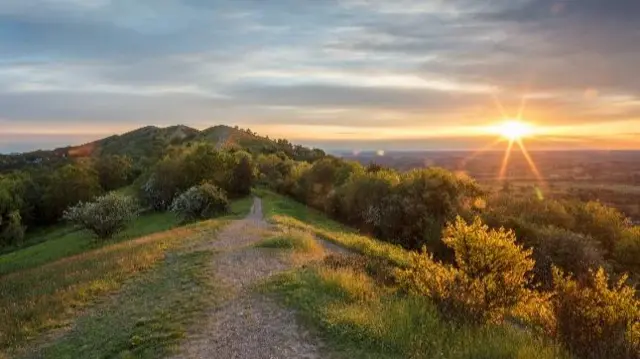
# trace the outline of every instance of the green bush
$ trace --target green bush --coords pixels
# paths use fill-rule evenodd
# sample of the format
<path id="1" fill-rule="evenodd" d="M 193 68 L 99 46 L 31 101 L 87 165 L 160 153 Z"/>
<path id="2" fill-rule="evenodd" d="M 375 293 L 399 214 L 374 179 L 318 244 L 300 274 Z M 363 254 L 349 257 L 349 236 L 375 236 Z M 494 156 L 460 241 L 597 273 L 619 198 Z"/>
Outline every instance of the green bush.
<path id="1" fill-rule="evenodd" d="M 104 239 L 109 238 L 121 231 L 138 215 L 139 208 L 135 200 L 131 197 L 112 192 L 103 196 L 96 198 L 94 202 L 81 202 L 76 205 L 69 208 L 64 212 L 63 218 L 93 232 L 99 238 Z"/>
<path id="2" fill-rule="evenodd" d="M 187 222 L 202 219 L 206 219 L 229 211 L 229 202 L 226 195 L 223 190 L 216 186 L 205 182 L 204 184 L 192 187 L 177 197 L 171 205 L 171 211 L 180 216 L 183 222 Z"/>
<path id="3" fill-rule="evenodd" d="M 556 266 L 560 268 L 564 271 L 569 272 L 580 278 L 588 276 L 590 270 L 607 265 L 598 242 L 587 236 L 556 227 L 544 227 L 542 228 L 534 228 L 532 237 L 527 242 L 533 246 L 533 255 L 536 262 L 535 271 L 535 278 L 543 287 L 548 289 L 552 287 L 553 283 L 552 266 Z"/>
<path id="4" fill-rule="evenodd" d="M 552 301 L 557 323 L 557 333 L 562 342 L 577 355 L 584 358 L 609 358 L 632 359 L 640 358 L 640 303 L 635 297 L 635 291 L 632 287 L 625 285 L 626 275 L 610 287 L 608 277 L 605 271 L 601 268 L 591 274 L 588 280 L 580 282 L 570 277 L 566 277 L 558 268 L 554 272 L 555 297 Z"/>
<path id="5" fill-rule="evenodd" d="M 516 244 L 514 232 L 503 230 L 491 230 L 478 219 L 469 225 L 459 217 L 445 228 L 443 242 L 455 252 L 455 266 L 438 263 L 426 252 L 413 254 L 412 262 L 408 269 L 400 269 L 398 275 L 400 283 L 412 292 L 433 298 L 440 310 L 446 314 L 469 321 L 480 322 L 501 322 L 506 315 L 531 297 L 531 292 L 527 287 L 530 283 L 531 273 L 534 265 L 530 250 L 525 250 Z"/>

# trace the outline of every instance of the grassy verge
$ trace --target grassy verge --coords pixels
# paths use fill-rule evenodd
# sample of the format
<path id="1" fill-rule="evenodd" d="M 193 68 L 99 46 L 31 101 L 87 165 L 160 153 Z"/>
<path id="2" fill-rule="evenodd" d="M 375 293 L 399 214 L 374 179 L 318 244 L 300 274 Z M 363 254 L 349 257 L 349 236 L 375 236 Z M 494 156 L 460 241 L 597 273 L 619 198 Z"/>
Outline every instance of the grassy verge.
<path id="1" fill-rule="evenodd" d="M 257 247 L 264 248 L 283 249 L 306 253 L 317 253 L 323 251 L 323 247 L 315 239 L 311 233 L 295 230 L 288 230 L 266 239 L 256 244 Z"/>
<path id="2" fill-rule="evenodd" d="M 399 246 L 376 240 L 358 233 L 352 229 L 329 219 L 323 214 L 293 200 L 269 191 L 261 190 L 256 192 L 263 200 L 263 207 L 266 219 L 283 227 L 295 228 L 312 233 L 322 238 L 359 253 L 369 256 L 388 260 L 399 266 L 407 266 L 409 259 L 408 252 Z"/>
<path id="3" fill-rule="evenodd" d="M 177 225 L 177 220 L 172 213 L 150 213 L 138 218 L 124 231 L 109 241 L 96 241 L 88 231 L 74 230 L 68 226 L 55 228 L 46 233 L 38 232 L 38 244 L 34 245 L 0 256 L 0 276 L 21 270 L 37 267 L 46 263 L 111 244 L 157 232 L 167 230 Z"/>
<path id="4" fill-rule="evenodd" d="M 306 323 L 317 331 L 326 342 L 332 357 L 339 358 L 501 358 L 560 358 L 567 357 L 558 348 L 532 336 L 528 333 L 509 326 L 491 326 L 479 327 L 449 322 L 442 319 L 433 305 L 425 298 L 402 295 L 387 287 L 378 284 L 364 272 L 351 268 L 334 268 L 321 264 L 283 274 L 263 286 L 262 290 L 276 295 L 285 305 L 295 308 Z"/>
<path id="5" fill-rule="evenodd" d="M 25 346 L 31 340 L 52 329 L 67 326 L 84 308 L 100 299 L 123 288 L 140 287 L 137 291 L 125 291 L 129 297 L 111 309 L 99 311 L 94 318 L 74 325 L 78 332 L 63 340 L 73 344 L 85 339 L 94 344 L 82 344 L 88 351 L 86 356 L 70 356 L 75 357 L 112 357 L 112 354 L 98 355 L 93 350 L 104 349 L 104 353 L 111 353 L 126 347 L 136 353 L 156 353 L 141 343 L 163 343 L 172 341 L 163 339 L 172 323 L 178 325 L 189 318 L 190 312 L 200 304 L 192 302 L 198 294 L 195 290 L 188 289 L 183 292 L 183 285 L 200 287 L 192 275 L 198 275 L 203 254 L 192 257 L 180 255 L 182 248 L 195 248 L 194 241 L 210 238 L 232 215 L 145 236 L 137 239 L 115 243 L 56 260 L 39 266 L 14 272 L 0 277 L 0 356 Z M 139 316 L 135 326 L 150 337 L 134 332 L 129 344 L 123 344 L 125 327 L 110 326 L 111 334 L 94 335 L 94 320 L 96 326 L 103 325 L 107 319 L 116 323 L 121 319 L 138 318 L 131 313 L 142 313 L 148 318 L 157 318 L 147 322 Z M 235 216 L 246 215 L 251 203 L 245 199 L 234 204 Z M 44 357 L 68 357 L 73 345 L 60 344 L 59 352 L 52 347 L 52 353 L 63 353 Z M 146 230 L 161 230 L 162 226 L 150 224 Z M 127 285 L 137 278 L 148 281 Z M 104 343 L 100 342 L 102 336 L 114 339 Z M 175 331 L 171 331 L 169 338 L 179 338 Z M 165 271 L 155 277 L 151 274 L 156 270 Z M 129 314 L 129 318 L 119 316 L 118 311 Z M 136 347 L 140 344 L 142 349 L 131 348 L 130 344 Z M 145 272 L 145 276 L 137 277 L 141 272 Z"/>
<path id="6" fill-rule="evenodd" d="M 206 274 L 211 257 L 211 252 L 180 253 L 170 257 L 160 266 L 141 278 L 129 284 L 115 300 L 76 320 L 73 330 L 60 340 L 37 353 L 33 353 L 26 357 L 65 358 L 157 358 L 164 356 L 175 348 L 202 311 L 215 304 L 215 289 L 210 283 Z"/>

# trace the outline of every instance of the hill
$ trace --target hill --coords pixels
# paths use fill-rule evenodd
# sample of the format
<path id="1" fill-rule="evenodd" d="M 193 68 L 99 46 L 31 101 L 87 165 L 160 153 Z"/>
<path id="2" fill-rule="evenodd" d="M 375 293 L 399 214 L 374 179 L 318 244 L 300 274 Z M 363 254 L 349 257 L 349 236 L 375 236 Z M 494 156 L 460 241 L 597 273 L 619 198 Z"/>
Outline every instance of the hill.
<path id="1" fill-rule="evenodd" d="M 282 151 L 293 157 L 300 157 L 312 150 L 299 146 L 295 146 L 284 140 L 275 141 L 258 135 L 249 129 L 243 129 L 222 125 L 214 126 L 201 131 L 184 125 L 177 125 L 163 128 L 154 126 L 146 126 L 120 135 L 116 135 L 78 146 L 71 146 L 49 150 L 39 150 L 20 154 L 0 155 L 0 173 L 14 170 L 18 170 L 34 166 L 53 165 L 65 163 L 71 158 L 94 157 L 113 155 L 129 156 L 137 162 L 158 159 L 171 147 L 182 146 L 195 142 L 210 142 L 221 148 L 226 147 L 241 148 L 253 153 L 273 153 Z"/>

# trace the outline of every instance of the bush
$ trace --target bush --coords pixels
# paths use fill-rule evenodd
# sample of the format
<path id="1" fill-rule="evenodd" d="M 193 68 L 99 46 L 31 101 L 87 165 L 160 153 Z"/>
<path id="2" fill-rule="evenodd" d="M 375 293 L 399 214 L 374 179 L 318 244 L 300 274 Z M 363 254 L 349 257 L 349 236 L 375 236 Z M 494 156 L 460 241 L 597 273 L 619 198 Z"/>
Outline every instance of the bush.
<path id="1" fill-rule="evenodd" d="M 170 209 L 182 218 L 183 222 L 187 222 L 201 219 L 205 219 L 228 212 L 229 208 L 229 202 L 226 195 L 223 190 L 216 186 L 208 183 L 192 187 L 177 197 L 173 202 Z"/>
<path id="2" fill-rule="evenodd" d="M 532 252 L 516 245 L 514 232 L 503 230 L 490 230 L 477 219 L 470 225 L 458 217 L 455 223 L 449 224 L 444 231 L 444 243 L 454 251 L 456 267 L 436 262 L 426 251 L 420 254 L 414 252 L 411 264 L 408 269 L 399 270 L 398 276 L 401 283 L 412 292 L 432 297 L 442 312 L 452 316 L 476 322 L 501 322 L 506 315 L 531 297 L 531 291 L 527 289 L 535 262 L 530 258 Z"/>
<path id="3" fill-rule="evenodd" d="M 562 270 L 573 274 L 580 279 L 589 275 L 589 271 L 606 265 L 599 243 L 595 241 L 591 238 L 577 233 L 555 227 L 546 227 L 544 228 L 535 228 L 533 236 L 533 240 L 528 241 L 533 246 L 534 256 L 536 261 L 535 272 L 536 280 L 544 286 L 544 288 L 550 289 L 553 285 L 552 265 L 558 266 Z"/>
<path id="4" fill-rule="evenodd" d="M 121 231 L 137 216 L 139 209 L 137 204 L 132 197 L 126 196 L 112 192 L 103 196 L 96 198 L 94 202 L 81 202 L 65 211 L 63 218 L 93 232 L 98 237 L 102 239 L 109 238 Z"/>
<path id="5" fill-rule="evenodd" d="M 20 244 L 24 238 L 25 232 L 25 228 L 22 224 L 20 213 L 17 211 L 12 211 L 6 218 L 0 217 L 0 247 L 4 246 Z"/>
<path id="6" fill-rule="evenodd" d="M 595 272 L 591 271 L 588 281 L 580 282 L 565 276 L 558 268 L 554 272 L 555 295 L 553 302 L 553 309 L 555 313 L 557 322 L 557 332 L 562 342 L 577 355 L 584 358 L 609 358 L 632 359 L 640 358 L 640 303 L 635 297 L 635 291 L 632 287 L 625 285 L 626 275 L 612 286 L 608 284 L 609 279 L 602 267 Z"/>

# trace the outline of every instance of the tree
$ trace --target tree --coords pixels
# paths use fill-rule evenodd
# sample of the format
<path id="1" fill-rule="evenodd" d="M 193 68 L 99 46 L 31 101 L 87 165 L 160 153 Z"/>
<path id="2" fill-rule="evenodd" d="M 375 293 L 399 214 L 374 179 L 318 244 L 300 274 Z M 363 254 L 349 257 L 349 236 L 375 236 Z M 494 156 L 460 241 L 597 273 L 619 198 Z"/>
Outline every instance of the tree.
<path id="1" fill-rule="evenodd" d="M 242 196 L 250 194 L 255 178 L 255 172 L 252 155 L 245 151 L 239 151 L 234 154 L 234 164 L 231 175 L 230 182 L 228 185 L 229 193 L 233 195 Z"/>
<path id="2" fill-rule="evenodd" d="M 66 165 L 55 170 L 48 179 L 44 193 L 44 206 L 46 210 L 45 216 L 52 222 L 58 221 L 65 209 L 82 201 L 90 201 L 101 193 L 101 189 L 97 172 L 89 164 L 82 162 Z"/>
<path id="3" fill-rule="evenodd" d="M 20 243 L 24 236 L 25 227 L 23 226 L 21 212 L 25 204 L 23 200 L 24 187 L 19 176 L 0 176 L 0 247 L 10 245 L 15 245 Z"/>
<path id="4" fill-rule="evenodd" d="M 94 165 L 98 175 L 101 187 L 106 191 L 111 191 L 125 186 L 130 183 L 133 171 L 133 164 L 130 158 L 126 156 L 112 155 L 107 155 L 97 159 Z"/>

